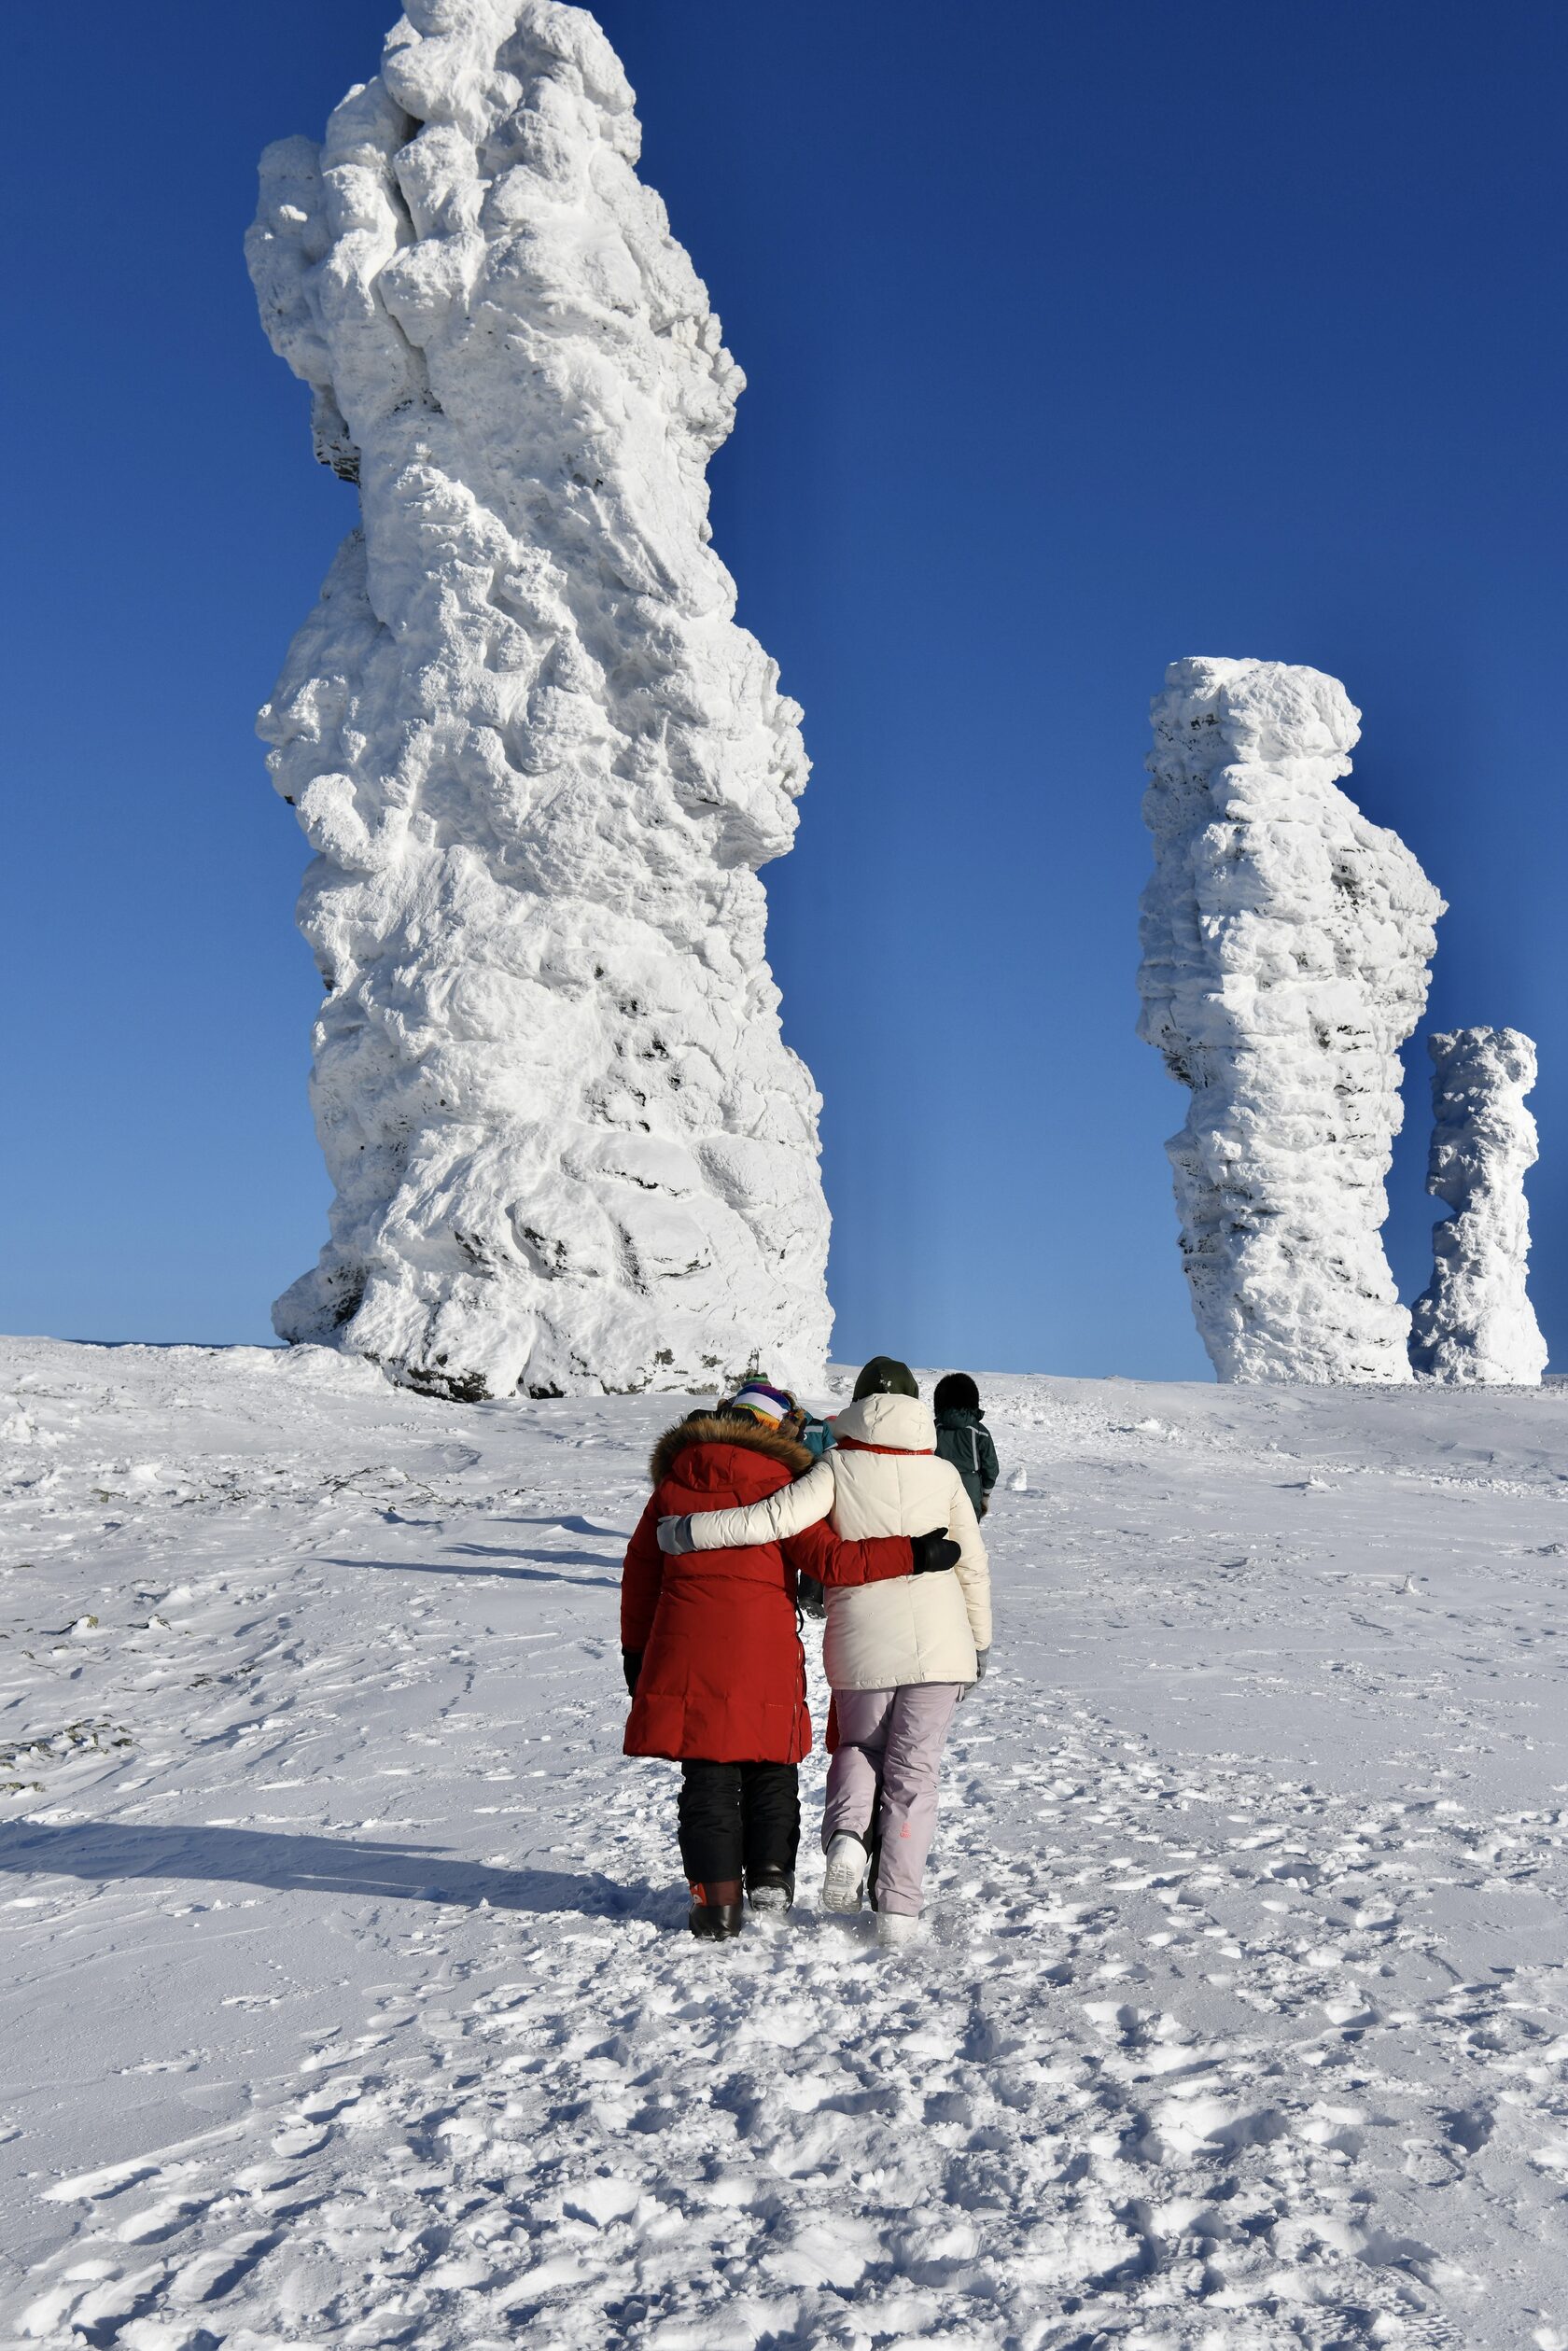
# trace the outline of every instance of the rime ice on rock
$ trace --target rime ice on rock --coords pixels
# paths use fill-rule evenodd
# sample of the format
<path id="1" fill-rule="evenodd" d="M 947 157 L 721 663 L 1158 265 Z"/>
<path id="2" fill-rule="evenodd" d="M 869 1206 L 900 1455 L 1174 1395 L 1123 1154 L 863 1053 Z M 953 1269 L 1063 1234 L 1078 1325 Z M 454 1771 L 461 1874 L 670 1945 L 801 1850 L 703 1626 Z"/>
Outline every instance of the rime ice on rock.
<path id="1" fill-rule="evenodd" d="M 1253 660 L 1191 659 L 1172 664 L 1152 710 L 1155 740 L 1143 811 L 1155 841 L 1155 869 L 1142 899 L 1140 1031 L 1193 1093 L 1186 1125 L 1170 1141 L 1183 1257 L 1200 1334 L 1222 1379 L 1406 1381 L 1408 1313 L 1399 1303 L 1380 1241 L 1392 1143 L 1401 1123 L 1399 1049 L 1421 1017 L 1441 901 L 1403 843 L 1363 817 L 1337 782 L 1349 772 L 1360 718 L 1337 680 L 1308 667 Z"/>
<path id="2" fill-rule="evenodd" d="M 315 850 L 300 909 L 328 991 L 315 1036 L 314 1109 L 337 1195 L 323 1256 L 273 1310 L 280 1336 L 348 1347 L 441 1393 L 707 1389 L 752 1363 L 789 1380 L 819 1374 L 830 1323 L 813 1085 L 780 1035 L 757 868 L 790 848 L 808 763 L 773 662 L 734 621 L 735 584 L 708 545 L 707 462 L 729 433 L 742 378 L 660 201 L 634 174 L 640 137 L 622 67 L 590 15 L 550 0 L 417 0 L 388 37 L 381 74 L 337 107 L 321 147 L 297 137 L 268 148 L 247 254 L 268 336 L 313 392 L 316 455 L 358 486 L 362 525 L 343 544 L 260 721 L 274 777 Z"/>
<path id="3" fill-rule="evenodd" d="M 1432 1281 L 1413 1308 L 1410 1356 L 1416 1373 L 1452 1383 L 1538 1385 L 1548 1354 L 1527 1294 L 1529 1221 L 1522 1180 L 1537 1156 L 1537 1127 L 1523 1104 L 1538 1074 L 1535 1045 L 1518 1030 L 1482 1028 L 1430 1035 L 1435 1121 L 1427 1190 L 1456 1210 L 1434 1228 L 1435 1267 Z"/>

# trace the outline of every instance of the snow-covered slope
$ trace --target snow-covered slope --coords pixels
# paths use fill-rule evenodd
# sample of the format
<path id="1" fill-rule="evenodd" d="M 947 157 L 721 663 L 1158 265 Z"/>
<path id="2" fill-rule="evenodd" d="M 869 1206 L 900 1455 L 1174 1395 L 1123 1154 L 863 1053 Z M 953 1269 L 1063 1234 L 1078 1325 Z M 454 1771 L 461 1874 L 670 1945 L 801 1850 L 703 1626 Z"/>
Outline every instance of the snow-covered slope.
<path id="1" fill-rule="evenodd" d="M 282 2345 L 845 2346 L 1499 2346 L 1561 2351 L 1568 2337 L 1568 1979 L 1563 1952 L 1568 1392 L 985 1381 L 1007 1479 L 990 1520 L 1000 1623 L 994 1672 L 958 1717 L 936 1854 L 933 1938 L 904 1959 L 818 1917 L 809 1859 L 795 1924 L 716 1951 L 685 1936 L 673 1840 L 674 1770 L 622 1760 L 617 1567 L 667 1398 L 442 1406 L 329 1351 L 107 1350 L 7 1341 L 0 1384 L 5 1973 L 2 2343 L 147 2351 L 282 2351 Z"/>
<path id="2" fill-rule="evenodd" d="M 267 149 L 247 253 L 268 336 L 313 392 L 316 454 L 357 484 L 360 526 L 346 539 L 261 718 L 276 790 L 293 804 L 314 851 L 300 910 L 327 991 L 315 1029 L 313 1103 L 336 1196 L 328 1247 L 275 1309 L 280 1335 L 357 1350 L 423 1389 L 454 1396 L 683 1388 L 767 1363 L 788 1379 L 819 1378 L 830 1327 L 814 1086 L 781 1037 L 758 868 L 790 848 L 808 768 L 792 704 L 763 648 L 735 623 L 735 586 L 709 543 L 707 462 L 729 435 L 743 379 L 659 198 L 636 176 L 640 133 L 621 64 L 591 15 L 551 0 L 424 0 L 395 25 L 378 73 L 334 110 L 323 145 L 294 137 Z"/>

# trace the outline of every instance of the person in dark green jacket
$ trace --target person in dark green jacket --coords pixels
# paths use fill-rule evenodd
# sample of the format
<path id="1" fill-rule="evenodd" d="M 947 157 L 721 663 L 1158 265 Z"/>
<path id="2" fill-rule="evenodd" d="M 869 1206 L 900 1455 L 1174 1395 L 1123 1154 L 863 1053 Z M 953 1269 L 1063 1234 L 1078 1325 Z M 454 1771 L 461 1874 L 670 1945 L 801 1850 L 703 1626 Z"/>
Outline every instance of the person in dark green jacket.
<path id="1" fill-rule="evenodd" d="M 951 1463 L 956 1469 L 979 1519 L 987 1514 L 990 1492 L 999 1478 L 1000 1468 L 994 1443 L 985 1422 L 975 1380 L 965 1373 L 949 1373 L 938 1382 L 933 1394 L 938 1456 Z"/>

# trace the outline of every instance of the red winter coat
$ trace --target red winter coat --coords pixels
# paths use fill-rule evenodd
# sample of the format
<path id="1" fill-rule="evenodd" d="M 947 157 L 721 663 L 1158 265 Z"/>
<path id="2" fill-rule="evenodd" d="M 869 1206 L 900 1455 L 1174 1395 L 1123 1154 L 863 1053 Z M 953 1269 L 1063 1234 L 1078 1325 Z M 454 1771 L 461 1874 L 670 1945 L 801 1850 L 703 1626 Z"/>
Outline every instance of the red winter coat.
<path id="1" fill-rule="evenodd" d="M 710 1418 L 682 1423 L 662 1437 L 650 1464 L 655 1487 L 626 1552 L 622 1587 L 622 1646 L 643 1656 L 623 1743 L 625 1753 L 689 1760 L 799 1762 L 811 1749 L 811 1731 L 795 1603 L 797 1570 L 828 1584 L 876 1582 L 911 1572 L 911 1547 L 903 1536 L 845 1543 L 823 1521 L 787 1541 L 722 1551 L 665 1556 L 656 1543 L 659 1518 L 748 1504 L 775 1492 L 811 1467 L 807 1449 L 740 1420 Z"/>

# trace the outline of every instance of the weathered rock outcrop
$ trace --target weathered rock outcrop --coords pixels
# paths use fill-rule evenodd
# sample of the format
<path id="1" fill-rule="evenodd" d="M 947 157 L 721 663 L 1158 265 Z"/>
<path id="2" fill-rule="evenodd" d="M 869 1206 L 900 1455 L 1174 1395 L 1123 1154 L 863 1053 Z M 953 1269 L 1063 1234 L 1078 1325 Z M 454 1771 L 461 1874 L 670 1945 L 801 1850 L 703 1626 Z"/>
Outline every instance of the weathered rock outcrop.
<path id="1" fill-rule="evenodd" d="M 781 1038 L 757 869 L 790 847 L 808 764 L 774 664 L 734 619 L 735 585 L 708 544 L 707 462 L 729 433 L 742 378 L 660 202 L 635 175 L 640 136 L 622 67 L 590 15 L 551 0 L 412 0 L 374 78 L 343 101 L 321 146 L 295 137 L 267 150 L 247 254 L 269 338 L 313 392 L 316 455 L 357 488 L 360 511 L 260 721 L 273 775 L 315 850 L 300 909 L 327 991 L 315 1038 L 314 1107 L 337 1196 L 322 1259 L 277 1304 L 280 1335 L 357 1350 L 419 1387 L 457 1395 L 713 1387 L 752 1364 L 797 1381 L 820 1371 L 830 1322 L 813 1085 Z"/>
<path id="2" fill-rule="evenodd" d="M 1381 1245 L 1387 1169 L 1401 1119 L 1399 1050 L 1421 1017 L 1441 900 L 1397 836 L 1367 820 L 1340 789 L 1360 720 L 1338 681 L 1310 668 L 1253 660 L 1189 659 L 1173 664 L 1152 708 L 1155 740 L 1143 811 L 1155 843 L 1155 870 L 1142 899 L 1140 1031 L 1193 1095 L 1186 1125 L 1170 1141 L 1183 1257 L 1200 1334 L 1221 1378 L 1330 1381 L 1408 1379 L 1407 1327 Z"/>
<path id="3" fill-rule="evenodd" d="M 1548 1352 L 1528 1297 L 1529 1222 L 1523 1178 L 1538 1155 L 1536 1123 L 1524 1105 L 1538 1074 L 1535 1045 L 1519 1030 L 1477 1028 L 1430 1035 L 1435 1120 L 1427 1189 L 1456 1211 L 1434 1229 L 1435 1266 L 1432 1281 L 1412 1308 L 1411 1363 L 1419 1375 L 1454 1383 L 1539 1385 Z"/>

